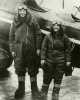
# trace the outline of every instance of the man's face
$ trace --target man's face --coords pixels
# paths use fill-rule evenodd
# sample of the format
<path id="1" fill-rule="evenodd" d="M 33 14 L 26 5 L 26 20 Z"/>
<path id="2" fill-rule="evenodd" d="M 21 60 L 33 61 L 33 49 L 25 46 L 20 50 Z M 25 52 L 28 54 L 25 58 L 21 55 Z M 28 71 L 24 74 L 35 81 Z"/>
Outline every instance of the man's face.
<path id="1" fill-rule="evenodd" d="M 19 9 L 19 13 L 20 17 L 25 17 L 27 13 L 26 10 L 27 9 Z"/>

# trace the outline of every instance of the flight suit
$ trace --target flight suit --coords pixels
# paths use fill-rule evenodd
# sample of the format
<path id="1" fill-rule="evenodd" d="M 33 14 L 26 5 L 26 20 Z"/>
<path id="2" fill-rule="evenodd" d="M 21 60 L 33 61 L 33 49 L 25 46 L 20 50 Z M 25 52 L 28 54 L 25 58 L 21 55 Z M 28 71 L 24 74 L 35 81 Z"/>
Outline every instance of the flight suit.
<path id="1" fill-rule="evenodd" d="M 42 68 L 43 68 L 43 81 L 42 90 L 41 90 L 44 95 L 47 95 L 49 86 L 52 79 L 54 79 L 54 82 L 53 93 L 51 94 L 56 95 L 58 96 L 56 96 L 57 98 L 57 99 L 52 99 L 54 100 L 58 100 L 58 98 L 59 93 L 60 87 L 64 73 L 65 73 L 66 66 L 66 62 L 71 61 L 70 51 L 71 47 L 71 43 L 66 35 L 61 36 L 63 37 L 58 37 L 58 36 L 55 38 L 53 38 L 51 34 L 46 36 L 45 37 L 42 44 L 41 53 L 41 60 L 45 60 L 45 62 Z"/>
<path id="2" fill-rule="evenodd" d="M 19 96 L 24 93 L 25 87 L 25 81 L 24 83 L 22 82 L 26 80 L 25 79 L 26 69 L 28 69 L 28 74 L 30 75 L 31 87 L 32 93 L 34 93 L 34 90 L 37 91 L 37 75 L 39 67 L 40 62 L 39 59 L 40 61 L 39 57 L 36 52 L 38 48 L 39 50 L 41 46 L 40 45 L 40 39 L 41 35 L 40 28 L 35 18 L 28 12 L 28 21 L 27 18 L 23 19 L 20 19 L 19 16 L 15 16 L 14 19 L 14 20 L 11 26 L 10 31 L 9 37 L 10 43 L 10 49 L 12 53 L 13 51 L 15 55 L 14 56 L 14 63 L 16 74 L 18 75 L 18 79 L 20 84 L 18 88 L 18 91 L 14 94 L 18 96 L 19 93 Z M 21 91 L 22 89 L 22 93 Z"/>

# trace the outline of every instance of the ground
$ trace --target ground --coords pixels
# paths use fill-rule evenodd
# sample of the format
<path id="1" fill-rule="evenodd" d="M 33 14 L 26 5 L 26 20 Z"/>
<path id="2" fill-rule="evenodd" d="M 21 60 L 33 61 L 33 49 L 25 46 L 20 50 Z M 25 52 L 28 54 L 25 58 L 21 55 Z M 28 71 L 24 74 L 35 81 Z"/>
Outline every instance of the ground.
<path id="1" fill-rule="evenodd" d="M 80 70 L 79 68 L 75 68 L 73 72 L 72 76 L 65 77 L 64 75 L 63 80 L 61 85 L 61 88 L 59 96 L 59 100 L 80 100 Z M 14 93 L 17 88 L 18 84 L 17 83 L 17 76 L 16 76 L 14 67 L 13 65 L 8 69 L 10 73 L 10 76 L 4 79 L 0 79 L 0 100 L 15 100 L 14 97 Z M 24 98 L 20 99 L 21 100 L 32 100 L 31 94 L 30 83 L 29 77 L 27 73 L 26 74 L 26 82 L 25 80 L 26 84 L 25 83 L 26 87 L 25 94 Z M 36 81 L 38 81 L 38 85 L 39 89 L 41 89 L 42 83 L 43 78 L 42 77 L 43 73 L 41 69 L 40 68 L 38 76 L 38 80 Z M 53 85 L 53 80 L 50 85 L 48 95 L 48 99 L 46 100 L 51 100 L 51 96 Z"/>

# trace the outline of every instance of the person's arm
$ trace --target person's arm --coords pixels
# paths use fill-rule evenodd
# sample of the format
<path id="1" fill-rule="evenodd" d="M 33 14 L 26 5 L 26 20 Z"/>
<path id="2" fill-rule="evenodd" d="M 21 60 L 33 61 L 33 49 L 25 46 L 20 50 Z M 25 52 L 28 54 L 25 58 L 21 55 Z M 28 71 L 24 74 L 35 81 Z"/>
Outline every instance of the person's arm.
<path id="1" fill-rule="evenodd" d="M 15 21 L 13 21 L 10 28 L 9 37 L 9 41 L 10 51 L 13 52 L 14 52 L 14 47 L 15 35 L 16 26 L 15 25 Z"/>
<path id="2" fill-rule="evenodd" d="M 41 52 L 41 60 L 46 60 L 47 55 L 48 43 L 48 38 L 49 37 L 45 36 L 43 42 L 42 41 Z"/>
<path id="3" fill-rule="evenodd" d="M 36 45 L 37 53 L 39 56 L 41 48 L 42 36 L 41 32 L 40 27 L 36 19 L 34 19 L 34 28 L 35 32 L 34 32 L 36 36 Z"/>
<path id="4" fill-rule="evenodd" d="M 72 50 L 71 42 L 67 36 L 65 34 L 64 42 L 65 52 L 65 56 L 67 65 L 69 65 L 71 61 L 71 48 Z"/>

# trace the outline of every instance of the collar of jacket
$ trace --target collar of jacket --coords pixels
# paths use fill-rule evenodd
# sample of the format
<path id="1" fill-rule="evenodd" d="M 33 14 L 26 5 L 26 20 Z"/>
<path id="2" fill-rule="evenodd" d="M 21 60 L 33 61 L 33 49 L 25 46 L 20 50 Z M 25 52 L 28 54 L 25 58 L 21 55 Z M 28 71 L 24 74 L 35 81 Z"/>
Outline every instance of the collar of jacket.
<path id="1" fill-rule="evenodd" d="M 27 25 L 31 26 L 33 22 L 33 16 L 31 16 L 31 15 L 28 11 L 28 14 L 25 19 L 24 22 L 20 21 L 18 14 L 17 13 L 14 17 L 14 22 L 16 27 L 19 27 L 22 23 L 26 23 Z M 28 17 L 28 21 L 27 19 Z"/>

